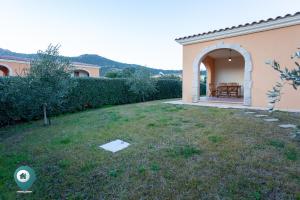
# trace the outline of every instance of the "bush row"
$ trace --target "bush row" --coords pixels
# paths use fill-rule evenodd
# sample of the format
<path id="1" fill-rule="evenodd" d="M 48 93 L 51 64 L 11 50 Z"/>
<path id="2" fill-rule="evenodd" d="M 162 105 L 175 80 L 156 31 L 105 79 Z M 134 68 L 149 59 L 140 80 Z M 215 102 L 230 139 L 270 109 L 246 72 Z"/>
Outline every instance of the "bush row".
<path id="1" fill-rule="evenodd" d="M 200 82 L 200 96 L 206 96 L 206 83 Z"/>
<path id="2" fill-rule="evenodd" d="M 55 107 L 50 111 L 50 115 L 55 115 L 63 113 L 81 111 L 90 108 L 95 108 L 107 105 L 115 105 L 139 102 L 142 98 L 129 90 L 129 87 L 126 83 L 126 79 L 109 79 L 87 78 L 77 78 L 72 80 L 76 85 L 65 99 L 63 106 Z M 20 121 L 27 121 L 41 118 L 42 116 L 41 102 L 37 102 L 36 98 L 31 95 L 35 93 L 30 92 L 30 88 L 23 84 L 18 84 L 22 78 L 16 77 L 12 77 L 8 78 L 0 78 L 0 126 L 2 126 Z M 177 98 L 181 97 L 182 85 L 181 81 L 168 79 L 158 79 L 156 86 L 157 91 L 148 96 L 146 100 L 155 100 L 171 98 Z"/>

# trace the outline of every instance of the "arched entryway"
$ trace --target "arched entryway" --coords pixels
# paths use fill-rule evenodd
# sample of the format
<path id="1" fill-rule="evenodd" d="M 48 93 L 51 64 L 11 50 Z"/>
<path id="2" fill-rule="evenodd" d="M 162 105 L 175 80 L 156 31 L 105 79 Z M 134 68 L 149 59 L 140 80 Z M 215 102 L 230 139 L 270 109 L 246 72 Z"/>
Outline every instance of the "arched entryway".
<path id="1" fill-rule="evenodd" d="M 0 65 L 0 77 L 10 76 L 10 71 L 9 67 L 2 65 Z"/>
<path id="2" fill-rule="evenodd" d="M 241 83 L 241 80 L 235 79 L 229 82 L 240 82 L 242 88 L 243 104 L 250 106 L 251 104 L 251 95 L 252 79 L 251 75 L 252 71 L 252 65 L 250 53 L 249 53 L 243 48 L 240 45 L 219 43 L 219 44 L 207 47 L 200 52 L 194 60 L 193 65 L 193 83 L 192 88 L 193 102 L 199 102 L 199 95 L 200 91 L 199 86 L 200 86 L 199 82 L 199 78 L 200 64 L 202 62 L 207 66 L 212 65 L 213 57 L 219 57 L 226 56 L 228 60 L 231 57 L 239 55 L 243 61 L 244 65 L 243 66 L 243 79 Z M 209 74 L 215 73 L 208 70 L 208 77 L 207 83 L 220 83 L 215 80 L 209 80 L 212 76 L 209 78 Z M 209 87 L 207 87 L 208 91 L 209 93 Z M 228 82 L 229 80 L 224 79 Z"/>
<path id="3" fill-rule="evenodd" d="M 88 72 L 84 70 L 74 70 L 74 77 L 89 77 L 89 72 Z"/>

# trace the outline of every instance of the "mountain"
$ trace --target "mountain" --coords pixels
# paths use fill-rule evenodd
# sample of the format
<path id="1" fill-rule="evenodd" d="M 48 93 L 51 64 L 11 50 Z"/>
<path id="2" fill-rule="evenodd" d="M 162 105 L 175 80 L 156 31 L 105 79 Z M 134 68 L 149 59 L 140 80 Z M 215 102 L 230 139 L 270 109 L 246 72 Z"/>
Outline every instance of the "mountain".
<path id="1" fill-rule="evenodd" d="M 106 58 L 95 54 L 85 54 L 75 57 L 66 57 L 69 58 L 71 62 L 79 62 L 83 63 L 96 65 L 101 67 L 101 76 L 104 76 L 107 72 L 115 70 L 121 70 L 125 68 L 131 67 L 139 69 L 143 69 L 142 68 L 147 70 L 153 75 L 159 74 L 161 72 L 165 74 L 180 74 L 183 72 L 180 70 L 165 70 L 152 68 L 139 65 L 135 64 L 130 64 L 119 62 L 112 60 Z M 28 54 L 12 52 L 12 51 L 0 48 L 0 56 L 11 56 L 20 58 L 31 59 L 36 57 L 36 54 Z"/>

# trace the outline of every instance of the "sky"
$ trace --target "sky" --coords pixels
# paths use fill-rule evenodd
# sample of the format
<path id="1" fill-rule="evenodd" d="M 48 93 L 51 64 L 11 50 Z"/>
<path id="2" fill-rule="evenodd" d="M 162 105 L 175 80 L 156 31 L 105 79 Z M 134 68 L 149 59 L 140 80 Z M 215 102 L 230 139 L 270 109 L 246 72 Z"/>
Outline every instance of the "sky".
<path id="1" fill-rule="evenodd" d="M 67 56 L 77 56 L 83 54 L 96 54 L 114 60 L 127 63 L 144 65 L 150 67 L 164 69 L 182 69 L 182 47 L 174 41 L 175 38 L 254 21 L 300 11 L 300 0 L 104 0 L 0 0 L 0 48 L 8 49 L 20 53 L 32 53 L 46 49 L 50 43 L 61 45 L 60 54 Z"/>

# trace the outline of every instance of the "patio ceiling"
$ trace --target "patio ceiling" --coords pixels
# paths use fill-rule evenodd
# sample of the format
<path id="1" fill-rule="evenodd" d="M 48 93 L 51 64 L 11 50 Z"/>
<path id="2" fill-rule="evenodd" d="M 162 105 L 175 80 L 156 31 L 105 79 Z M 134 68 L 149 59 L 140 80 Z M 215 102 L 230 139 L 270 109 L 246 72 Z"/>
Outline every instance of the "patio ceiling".
<path id="1" fill-rule="evenodd" d="M 230 49 L 221 49 L 213 51 L 206 55 L 209 56 L 212 58 L 217 59 L 224 58 L 228 58 L 229 56 L 232 57 L 237 57 L 241 56 L 241 54 L 234 50 L 231 51 L 231 53 L 230 53 Z"/>

